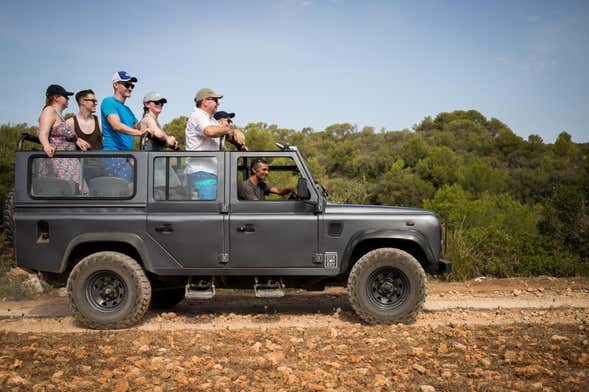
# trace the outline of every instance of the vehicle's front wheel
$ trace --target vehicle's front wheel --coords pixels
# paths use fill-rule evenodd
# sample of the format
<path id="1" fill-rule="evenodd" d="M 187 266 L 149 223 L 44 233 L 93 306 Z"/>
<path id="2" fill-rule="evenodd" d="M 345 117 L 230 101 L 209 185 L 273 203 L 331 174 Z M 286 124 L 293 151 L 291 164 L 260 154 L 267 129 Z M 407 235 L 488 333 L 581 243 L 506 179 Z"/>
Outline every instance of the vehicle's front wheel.
<path id="1" fill-rule="evenodd" d="M 426 292 L 426 278 L 424 270 L 416 259 L 407 252 L 394 248 L 381 248 L 369 252 L 360 258 L 351 270 L 348 280 L 347 288 L 351 304 L 357 314 L 361 319 L 370 324 L 409 323 L 414 322 L 417 314 L 420 310 L 425 300 Z"/>
<path id="2" fill-rule="evenodd" d="M 72 311 L 75 318 L 86 327 L 97 329 L 117 329 L 130 327 L 139 321 L 143 316 L 149 305 L 151 297 L 151 288 L 150 283 L 139 263 L 131 257 L 121 253 L 105 251 L 92 254 L 84 258 L 74 267 L 69 276 L 67 284 L 67 290 Z"/>

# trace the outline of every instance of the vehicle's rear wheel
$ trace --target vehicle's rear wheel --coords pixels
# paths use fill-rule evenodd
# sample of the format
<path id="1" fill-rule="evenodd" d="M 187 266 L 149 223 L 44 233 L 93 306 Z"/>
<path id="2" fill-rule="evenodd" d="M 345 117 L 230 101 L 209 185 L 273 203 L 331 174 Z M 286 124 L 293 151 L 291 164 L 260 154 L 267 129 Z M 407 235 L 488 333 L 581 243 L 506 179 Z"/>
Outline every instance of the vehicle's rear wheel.
<path id="1" fill-rule="evenodd" d="M 87 327 L 97 329 L 117 329 L 130 327 L 139 321 L 143 316 L 149 305 L 151 297 L 151 288 L 150 283 L 139 263 L 131 257 L 121 253 L 105 251 L 92 254 L 82 259 L 73 269 L 69 276 L 67 284 L 67 290 L 73 315 L 80 323 Z"/>
<path id="2" fill-rule="evenodd" d="M 426 278 L 424 270 L 416 259 L 407 252 L 394 248 L 380 248 L 367 253 L 359 259 L 350 272 L 347 287 L 351 304 L 357 314 L 361 319 L 370 324 L 410 323 L 414 321 L 425 300 L 426 290 Z"/>
<path id="3" fill-rule="evenodd" d="M 172 289 L 167 289 L 153 290 L 151 298 L 150 308 L 157 309 L 167 309 L 172 307 L 179 303 L 184 299 L 185 295 L 185 288 L 176 288 Z"/>
<path id="4" fill-rule="evenodd" d="M 5 239 L 8 243 L 12 244 L 14 236 L 14 190 L 7 193 L 4 203 L 2 214 L 2 224 L 3 230 L 5 234 Z"/>

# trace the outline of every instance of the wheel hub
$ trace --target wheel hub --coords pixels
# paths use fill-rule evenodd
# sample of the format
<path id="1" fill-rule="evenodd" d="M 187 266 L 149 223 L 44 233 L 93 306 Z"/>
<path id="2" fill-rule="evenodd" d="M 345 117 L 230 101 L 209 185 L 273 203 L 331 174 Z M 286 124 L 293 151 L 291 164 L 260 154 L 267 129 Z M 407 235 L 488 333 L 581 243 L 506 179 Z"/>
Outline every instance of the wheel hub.
<path id="1" fill-rule="evenodd" d="M 112 311 L 119 307 L 124 301 L 127 295 L 127 288 L 122 278 L 114 272 L 110 271 L 100 271 L 91 276 L 87 286 L 86 295 L 91 306 L 97 310 L 103 312 L 107 312 Z"/>
<path id="2" fill-rule="evenodd" d="M 410 289 L 409 281 L 406 275 L 401 271 L 395 268 L 386 267 L 375 271 L 369 276 L 369 283 L 367 287 L 368 291 L 368 296 L 371 302 L 383 310 L 390 310 L 399 307 L 406 299 L 409 293 Z"/>

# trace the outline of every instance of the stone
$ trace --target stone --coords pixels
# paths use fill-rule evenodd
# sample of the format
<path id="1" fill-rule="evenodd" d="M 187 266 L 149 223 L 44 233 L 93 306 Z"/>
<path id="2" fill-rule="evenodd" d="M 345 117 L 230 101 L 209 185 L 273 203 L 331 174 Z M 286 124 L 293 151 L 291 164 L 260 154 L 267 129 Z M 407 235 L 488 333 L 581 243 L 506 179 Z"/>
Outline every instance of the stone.
<path id="1" fill-rule="evenodd" d="M 507 362 L 512 362 L 516 360 L 517 356 L 518 355 L 513 351 L 509 350 L 504 353 L 504 360 Z"/>
<path id="2" fill-rule="evenodd" d="M 486 367 L 490 367 L 491 365 L 491 361 L 487 358 L 481 358 L 483 359 L 479 359 L 481 360 L 479 361 L 482 366 Z"/>
<path id="3" fill-rule="evenodd" d="M 426 368 L 421 365 L 417 364 L 415 364 L 411 367 L 419 373 L 421 374 L 425 374 L 427 370 Z"/>
<path id="4" fill-rule="evenodd" d="M 568 337 L 557 335 L 556 334 L 551 336 L 551 341 L 556 342 L 560 342 L 567 341 L 570 339 L 566 338 Z"/>

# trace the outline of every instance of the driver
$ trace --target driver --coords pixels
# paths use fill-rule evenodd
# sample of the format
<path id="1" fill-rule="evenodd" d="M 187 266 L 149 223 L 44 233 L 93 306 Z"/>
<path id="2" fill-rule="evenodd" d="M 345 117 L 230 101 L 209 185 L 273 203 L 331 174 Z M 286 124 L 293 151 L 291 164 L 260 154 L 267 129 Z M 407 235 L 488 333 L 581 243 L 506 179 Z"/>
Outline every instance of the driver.
<path id="1" fill-rule="evenodd" d="M 289 194 L 296 194 L 295 190 L 288 188 L 278 188 L 269 186 L 264 181 L 268 175 L 269 169 L 268 162 L 262 158 L 256 158 L 250 166 L 250 177 L 243 181 L 239 188 L 238 193 L 239 199 L 251 201 L 261 201 L 265 200 L 265 196 L 271 193 L 283 196 Z"/>

